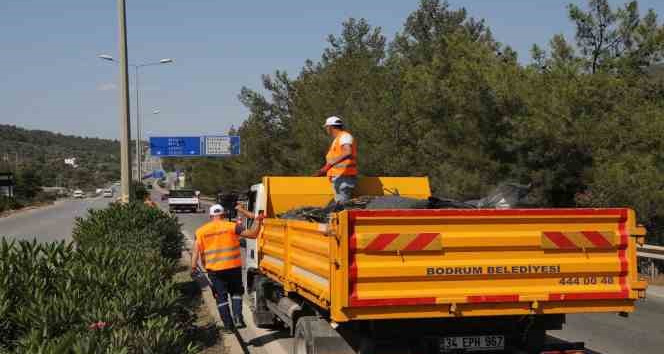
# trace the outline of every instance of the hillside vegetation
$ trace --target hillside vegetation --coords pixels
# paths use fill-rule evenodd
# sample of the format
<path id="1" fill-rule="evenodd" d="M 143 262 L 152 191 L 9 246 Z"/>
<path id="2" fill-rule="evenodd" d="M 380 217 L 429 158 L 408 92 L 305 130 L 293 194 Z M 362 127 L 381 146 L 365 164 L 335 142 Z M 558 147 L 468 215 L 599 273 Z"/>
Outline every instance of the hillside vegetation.
<path id="1" fill-rule="evenodd" d="M 36 176 L 38 185 L 47 186 L 62 186 L 72 188 L 92 188 L 108 181 L 119 179 L 119 145 L 117 141 L 94 138 L 89 138 L 65 135 L 41 130 L 29 130 L 9 125 L 0 125 L 0 171 L 9 171 L 16 172 L 18 178 L 24 174 Z M 77 168 L 65 165 L 64 158 L 76 158 Z"/>
<path id="2" fill-rule="evenodd" d="M 231 159 L 178 160 L 172 164 L 192 168 L 192 182 L 205 193 L 217 188 L 242 190 L 264 175 L 309 175 L 322 165 L 329 142 L 321 126 L 326 116 L 341 115 L 358 142 L 360 171 L 366 175 L 409 176 L 428 175 L 436 195 L 461 199 L 478 198 L 503 180 L 532 184 L 531 203 L 552 207 L 592 207 L 633 206 L 653 239 L 662 234 L 664 212 L 664 80 L 646 70 L 664 59 L 664 28 L 655 11 L 642 11 L 635 0 L 613 9 L 606 0 L 589 0 L 586 6 L 568 5 L 569 22 L 576 30 L 575 39 L 556 34 L 546 45 L 533 45 L 530 60 L 518 61 L 515 51 L 495 38 L 489 28 L 490 22 L 469 17 L 465 9 L 455 9 L 438 0 L 423 0 L 391 42 L 381 31 L 364 20 L 350 19 L 343 23 L 340 35 L 331 35 L 319 61 L 307 61 L 295 77 L 280 71 L 263 77 L 264 90 L 241 89 L 240 99 L 251 112 L 237 132 L 242 136 L 242 156 Z"/>

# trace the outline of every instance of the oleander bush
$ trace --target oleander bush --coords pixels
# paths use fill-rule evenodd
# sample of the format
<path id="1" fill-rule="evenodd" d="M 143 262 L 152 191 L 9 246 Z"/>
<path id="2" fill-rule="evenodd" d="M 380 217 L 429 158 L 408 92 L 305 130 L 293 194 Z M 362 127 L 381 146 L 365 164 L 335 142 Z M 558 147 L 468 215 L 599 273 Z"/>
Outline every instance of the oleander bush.
<path id="1" fill-rule="evenodd" d="M 176 218 L 156 208 L 154 208 L 138 203 L 125 204 L 113 203 L 109 208 L 101 210 L 90 210 L 86 218 L 78 218 L 72 234 L 78 246 L 83 248 L 94 247 L 101 242 L 112 244 L 116 247 L 159 250 L 162 257 L 175 260 L 180 258 L 183 244 L 183 237 Z"/>
<path id="2" fill-rule="evenodd" d="M 187 338 L 193 319 L 172 279 L 176 266 L 176 253 L 182 249 L 182 237 L 180 227 L 175 219 L 157 209 L 136 203 L 129 205 L 112 204 L 108 209 L 89 212 L 88 216 L 78 220 L 74 232 L 75 243 L 56 242 L 46 243 L 0 240 L 0 353 L 188 353 L 197 351 Z"/>

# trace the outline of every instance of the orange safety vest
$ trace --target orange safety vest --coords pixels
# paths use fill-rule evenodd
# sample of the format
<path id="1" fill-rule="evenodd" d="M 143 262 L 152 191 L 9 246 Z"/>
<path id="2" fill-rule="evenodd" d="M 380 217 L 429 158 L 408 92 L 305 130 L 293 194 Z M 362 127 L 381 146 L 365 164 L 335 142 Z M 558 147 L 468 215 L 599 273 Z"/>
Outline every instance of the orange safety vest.
<path id="1" fill-rule="evenodd" d="M 241 258 L 239 237 L 235 232 L 235 223 L 213 220 L 199 228 L 196 232 L 196 238 L 199 246 L 199 250 L 204 268 L 211 271 L 217 271 L 241 267 Z"/>
<path id="2" fill-rule="evenodd" d="M 338 162 L 327 171 L 327 177 L 348 176 L 355 176 L 358 174 L 357 165 L 357 145 L 354 139 L 351 145 L 351 157 Z M 333 141 L 326 156 L 327 164 L 339 158 L 344 155 L 341 143 L 340 143 L 342 135 L 351 133 L 342 131 Z"/>

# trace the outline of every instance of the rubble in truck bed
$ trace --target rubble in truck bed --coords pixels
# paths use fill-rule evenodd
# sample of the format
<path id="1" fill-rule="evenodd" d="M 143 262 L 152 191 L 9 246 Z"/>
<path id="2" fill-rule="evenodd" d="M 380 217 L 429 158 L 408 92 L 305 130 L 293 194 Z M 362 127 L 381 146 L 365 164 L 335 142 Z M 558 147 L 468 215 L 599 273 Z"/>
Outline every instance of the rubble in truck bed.
<path id="1" fill-rule="evenodd" d="M 304 220 L 312 222 L 328 223 L 330 213 L 343 210 L 353 210 L 358 209 L 375 210 L 398 209 L 485 209 L 489 208 L 498 209 L 506 209 L 518 207 L 527 195 L 531 186 L 511 183 L 500 184 L 491 194 L 484 198 L 462 202 L 446 198 L 430 197 L 426 199 L 420 199 L 404 197 L 398 195 L 386 196 L 361 196 L 339 205 L 332 201 L 325 207 L 316 207 L 308 206 L 292 209 L 276 217 L 284 219 Z"/>

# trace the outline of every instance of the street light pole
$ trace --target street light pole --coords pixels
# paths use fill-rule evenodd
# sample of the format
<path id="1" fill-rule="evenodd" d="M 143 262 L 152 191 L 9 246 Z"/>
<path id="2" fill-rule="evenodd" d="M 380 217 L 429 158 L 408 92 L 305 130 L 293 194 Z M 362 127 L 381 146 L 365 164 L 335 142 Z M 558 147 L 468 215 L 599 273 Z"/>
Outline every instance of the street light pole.
<path id="1" fill-rule="evenodd" d="M 130 192 L 131 170 L 131 157 L 129 152 L 130 136 L 130 105 L 128 75 L 127 35 L 126 24 L 126 7 L 125 0 L 117 0 L 120 35 L 119 41 L 120 57 L 120 104 L 121 108 L 120 113 L 121 135 L 120 137 L 121 143 L 121 201 L 125 203 L 131 202 L 133 198 Z"/>
<path id="2" fill-rule="evenodd" d="M 135 79 L 136 101 L 136 158 L 137 176 L 137 180 L 142 183 L 142 165 L 141 161 L 142 157 L 141 144 L 141 129 L 140 106 L 139 81 L 139 70 L 140 66 L 136 64 L 135 69 Z"/>
<path id="3" fill-rule="evenodd" d="M 170 58 L 164 58 L 157 62 L 153 62 L 135 65 L 136 75 L 135 81 L 136 87 L 136 96 L 137 118 L 137 130 L 136 137 L 137 135 L 136 150 L 137 166 L 138 182 L 142 181 L 142 162 L 143 156 L 141 148 L 142 131 L 141 128 L 140 105 L 139 77 L 139 69 L 146 66 L 150 66 L 157 65 L 173 63 L 175 61 Z"/>
<path id="4" fill-rule="evenodd" d="M 157 65 L 173 63 L 175 61 L 171 58 L 165 58 L 155 62 L 151 62 L 140 64 L 127 64 L 135 69 L 135 83 L 136 105 L 136 163 L 136 178 L 138 182 L 142 181 L 142 160 L 141 141 L 142 137 L 140 111 L 140 88 L 139 69 L 143 67 Z M 104 60 L 119 63 L 110 55 L 102 54 L 97 56 Z M 128 95 L 128 89 L 127 87 L 127 97 Z M 131 169 L 131 162 L 130 167 Z"/>

